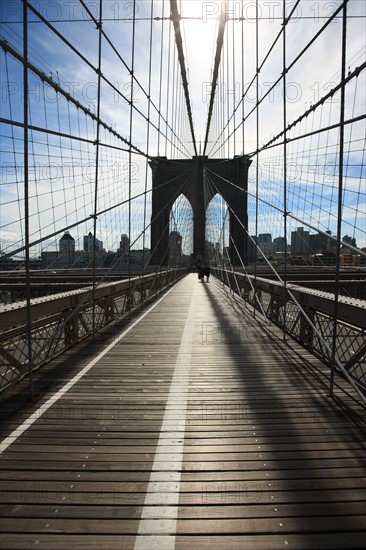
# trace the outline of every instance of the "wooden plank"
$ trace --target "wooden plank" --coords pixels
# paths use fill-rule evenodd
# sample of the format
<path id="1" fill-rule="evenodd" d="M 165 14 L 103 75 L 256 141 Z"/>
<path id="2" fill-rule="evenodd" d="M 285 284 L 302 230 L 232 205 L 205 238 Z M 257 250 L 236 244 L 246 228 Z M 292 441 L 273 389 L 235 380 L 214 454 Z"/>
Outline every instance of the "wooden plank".
<path id="1" fill-rule="evenodd" d="M 2 489 L 8 492 L 16 491 L 25 492 L 37 490 L 43 493 L 64 493 L 68 492 L 85 494 L 91 492 L 107 493 L 124 492 L 137 492 L 141 493 L 146 491 L 146 481 L 134 481 L 130 480 L 124 481 L 83 481 L 79 479 L 68 482 L 54 480 L 20 481 L 7 481 L 2 483 Z M 244 491 L 258 493 L 269 491 L 281 491 L 284 485 L 283 478 L 275 479 L 270 477 L 259 479 L 227 480 L 221 481 L 214 478 L 209 481 L 180 481 L 180 493 L 204 493 L 208 499 L 211 493 L 214 499 L 218 491 L 222 493 L 236 492 L 240 493 Z M 330 473 L 328 477 L 309 477 L 301 479 L 286 479 L 286 491 L 315 491 L 344 489 L 360 489 L 366 490 L 366 477 L 335 478 Z M 168 482 L 169 478 L 168 472 L 164 472 L 160 479 L 161 483 Z M 162 487 L 163 492 L 169 490 Z"/>
<path id="2" fill-rule="evenodd" d="M 287 460 L 271 460 L 271 458 L 259 462 L 255 460 L 241 461 L 210 462 L 206 461 L 194 462 L 185 462 L 183 466 L 183 473 L 212 471 L 216 472 L 260 470 L 267 466 L 269 469 L 284 470 L 294 470 L 304 468 L 304 461 L 300 456 L 295 459 Z M 75 471 L 80 472 L 80 463 L 70 462 L 66 456 L 63 461 L 56 462 L 42 461 L 32 462 L 24 460 L 10 460 L 2 459 L 1 464 L 4 470 L 13 471 L 23 471 L 46 470 L 50 472 L 59 471 Z M 119 462 L 94 461 L 85 464 L 85 468 L 81 470 L 90 472 L 97 471 L 118 472 L 122 471 L 149 470 L 150 462 Z M 359 462 L 362 464 L 361 459 L 356 459 L 353 457 L 347 456 L 341 459 L 337 457 L 320 459 L 311 464 L 309 469 L 316 472 L 320 469 L 332 469 L 340 467 L 352 467 Z"/>
<path id="3" fill-rule="evenodd" d="M 339 478 L 347 477 L 352 478 L 364 478 L 365 474 L 365 464 L 357 466 L 352 462 L 347 468 L 340 466 L 338 461 L 330 468 L 319 467 L 309 468 L 292 468 L 270 469 L 266 467 L 258 468 L 258 463 L 255 463 L 255 469 L 249 468 L 233 471 L 227 470 L 215 472 L 215 482 L 224 481 L 231 481 L 277 479 L 307 479 L 310 477 L 314 479 Z M 75 479 L 75 471 L 33 470 L 11 470 L 9 469 L 0 473 L 0 481 L 4 482 L 9 480 L 18 481 L 71 481 Z M 150 478 L 148 473 L 141 471 L 132 472 L 128 470 L 119 470 L 117 475 L 114 471 L 109 471 L 91 470 L 83 471 L 82 479 L 85 481 L 97 481 L 101 482 L 106 481 L 146 481 Z M 181 481 L 194 481 L 205 482 L 210 481 L 214 478 L 212 472 L 200 471 L 182 472 Z"/>
<path id="4" fill-rule="evenodd" d="M 223 538 L 222 536 L 181 536 L 176 538 L 175 550 L 188 550 L 194 548 L 205 548 L 215 550 L 222 550 L 225 543 L 224 550 L 270 550 L 280 550 L 287 547 L 293 550 L 307 550 L 311 549 L 324 550 L 344 550 L 345 548 L 356 549 L 364 548 L 364 533 L 337 533 L 333 535 L 328 534 L 319 534 L 313 535 L 308 533 L 296 535 L 291 534 L 281 535 L 259 535 L 255 536 L 251 535 L 227 535 Z"/>
<path id="5" fill-rule="evenodd" d="M 175 540 L 175 550 L 192 550 L 192 548 L 208 548 L 214 550 L 223 550 L 223 543 L 225 550 L 270 550 L 281 550 L 287 546 L 294 550 L 307 550 L 316 548 L 318 550 L 344 550 L 345 548 L 364 549 L 364 533 L 338 533 L 332 537 L 327 534 L 320 534 L 316 535 L 306 534 L 306 536 L 289 535 L 285 537 L 281 535 L 265 536 L 227 535 L 224 540 L 222 536 L 178 536 Z M 3 535 L 0 540 L 5 548 L 12 550 L 23 550 L 36 547 L 42 549 L 65 550 L 65 548 L 76 550 L 130 550 L 134 548 L 135 536 L 95 535 L 73 535 L 61 534 L 57 535 L 31 534 L 23 534 L 17 533 Z"/>
<path id="6" fill-rule="evenodd" d="M 257 534 L 287 534 L 294 533 L 307 534 L 337 532 L 341 523 L 343 532 L 362 531 L 365 526 L 365 516 L 358 516 L 328 517 L 312 517 L 311 523 L 301 518 L 287 518 L 279 520 L 277 516 L 270 518 L 211 519 L 200 520 L 179 520 L 177 528 L 177 534 L 203 535 L 207 534 L 226 535 L 244 533 L 248 535 Z M 45 522 L 43 518 L 24 518 L 21 523 L 18 518 L 2 518 L 2 533 L 19 533 L 23 532 L 41 534 L 41 533 L 96 534 L 102 533 L 106 535 L 114 534 L 125 535 L 136 533 L 138 526 L 139 520 L 130 518 L 126 521 L 122 519 L 97 519 L 71 518 L 63 519 L 53 517 Z"/>
<path id="7" fill-rule="evenodd" d="M 340 432 L 337 439 L 336 434 L 330 434 L 324 433 L 321 429 L 321 433 L 309 434 L 305 434 L 298 436 L 291 434 L 277 435 L 270 437 L 265 435 L 266 442 L 270 445 L 275 444 L 283 444 L 287 442 L 294 444 L 327 442 L 338 441 L 363 443 L 360 434 L 344 433 Z M 57 437 L 48 433 L 43 437 L 26 436 L 19 438 L 15 446 L 21 444 L 25 446 L 41 446 L 45 445 L 55 447 L 80 445 L 85 439 L 88 443 L 94 434 L 90 434 L 87 438 L 82 434 L 78 435 L 66 432 Z M 215 448 L 231 445 L 242 445 L 253 439 L 253 432 L 247 432 L 247 434 L 241 432 L 237 435 L 229 433 L 224 434 L 220 437 L 205 437 L 206 434 L 196 435 L 193 437 L 185 437 L 186 448 L 200 445 L 204 447 L 208 445 L 215 446 Z M 136 433 L 122 434 L 118 432 L 115 436 L 103 438 L 103 445 L 111 447 L 122 445 L 126 445 L 131 446 L 136 445 L 136 440 L 142 446 L 156 444 L 157 436 Z M 262 437 L 257 431 L 256 433 L 256 439 Z"/>
<path id="8" fill-rule="evenodd" d="M 326 508 L 323 502 L 300 503 L 296 502 L 289 504 L 265 504 L 254 506 L 243 505 L 239 503 L 234 505 L 227 504 L 186 506 L 179 506 L 179 519 L 187 519 L 242 518 L 276 517 L 281 518 L 299 517 L 342 516 L 365 516 L 366 510 L 365 502 L 351 501 L 345 506 L 343 502 L 331 502 Z M 119 504 L 105 506 L 101 505 L 67 505 L 63 504 L 57 508 L 57 518 L 92 518 L 97 519 L 101 518 L 118 519 L 138 519 L 141 514 L 142 507 Z M 0 517 L 35 518 L 54 518 L 56 509 L 49 505 L 39 504 L 26 505 L 0 504 Z"/>
<path id="9" fill-rule="evenodd" d="M 253 487 L 249 491 L 246 486 L 242 487 L 238 486 L 236 490 L 226 491 L 218 484 L 212 482 L 209 487 L 217 489 L 210 492 L 206 491 L 206 485 L 204 485 L 199 493 L 188 493 L 180 492 L 179 499 L 180 506 L 198 506 L 204 504 L 213 506 L 220 505 L 247 505 L 252 506 L 272 504 L 313 503 L 323 503 L 324 507 L 328 508 L 330 503 L 343 502 L 346 507 L 348 502 L 365 501 L 365 489 L 353 489 L 349 487 L 332 489 L 319 486 L 312 489 L 288 490 L 286 484 L 260 491 Z M 52 482 L 49 483 L 50 492 L 39 492 L 35 484 L 34 490 L 22 491 L 20 486 L 18 491 L 7 491 L 2 498 L 2 504 L 47 504 L 56 508 L 62 505 L 103 505 L 107 506 L 119 504 L 124 505 L 144 506 L 146 492 L 125 491 L 123 485 L 120 491 L 117 482 L 112 492 L 74 492 L 72 487 L 65 491 L 52 490 Z M 162 501 L 166 495 L 162 493 L 162 497 L 158 496 L 157 500 Z M 132 488 L 134 483 L 128 485 Z"/>
<path id="10" fill-rule="evenodd" d="M 198 287 L 192 344 L 183 456 L 179 480 L 175 486 L 174 424 L 181 416 L 178 391 L 171 401 L 164 434 L 160 433 L 178 352 L 195 279 L 187 277 L 140 323 L 138 330 L 131 333 L 105 356 L 68 392 L 30 427 L 1 457 L 0 512 L 3 533 L 0 543 L 5 548 L 106 548 L 133 549 L 148 489 L 158 505 L 150 506 L 149 511 L 154 514 L 151 527 L 158 536 L 167 534 L 165 519 L 158 532 L 159 519 L 164 519 L 166 498 L 179 492 L 177 533 L 174 548 L 276 549 L 287 545 L 292 549 L 363 547 L 365 531 L 365 411 L 350 388 L 343 392 L 344 382 L 336 378 L 336 400 L 327 396 L 329 373 L 326 367 L 297 345 L 270 338 L 246 311 L 232 305 L 229 297 L 213 284 Z M 8 413 L 1 432 L 7 434 L 46 401 L 50 395 L 47 390 L 38 401 L 12 416 Z M 173 441 L 164 448 L 165 470 L 154 472 L 157 489 L 149 481 L 159 438 Z M 84 366 L 89 359 L 85 349 L 79 356 Z M 95 342 L 89 350 L 98 353 Z"/>
<path id="11" fill-rule="evenodd" d="M 63 550 L 67 549 L 78 550 L 130 550 L 134 548 L 135 536 L 128 535 L 122 536 L 99 534 L 87 535 L 89 534 L 79 535 L 71 535 L 62 533 L 54 535 L 44 534 L 26 534 L 16 533 L 14 534 L 4 534 L 0 536 L 0 542 L 3 548 L 10 550 L 26 550 L 32 548 L 47 550 Z"/>
<path id="12" fill-rule="evenodd" d="M 301 443 L 297 442 L 293 443 L 287 439 L 286 442 L 275 442 L 268 443 L 256 437 L 252 437 L 252 440 L 245 444 L 225 444 L 224 441 L 221 445 L 213 444 L 202 445 L 200 441 L 196 441 L 196 445 L 185 445 L 184 450 L 187 457 L 195 454 L 204 455 L 204 453 L 209 453 L 211 457 L 234 455 L 239 457 L 249 453 L 257 452 L 259 450 L 264 453 L 281 451 L 286 452 L 290 452 L 297 451 L 300 447 L 302 452 L 310 451 L 319 452 L 329 452 L 345 450 L 350 450 L 361 451 L 359 456 L 364 457 L 366 453 L 366 447 L 364 443 L 360 441 L 335 441 L 334 437 L 330 441 L 320 442 L 308 441 Z M 32 443 L 23 444 L 19 442 L 13 444 L 11 456 L 15 457 L 17 453 L 29 452 L 36 461 L 40 455 L 40 457 L 47 455 L 52 458 L 54 454 L 59 454 L 60 451 L 72 456 L 79 453 L 84 453 L 86 445 L 62 445 L 62 450 L 56 445 L 49 444 L 47 441 L 42 444 L 33 445 Z M 106 445 L 105 444 L 94 446 L 91 442 L 86 447 L 95 453 L 106 455 L 109 454 L 138 454 L 150 453 L 155 451 L 156 444 L 139 445 L 136 443 L 133 445 L 124 444 Z"/>

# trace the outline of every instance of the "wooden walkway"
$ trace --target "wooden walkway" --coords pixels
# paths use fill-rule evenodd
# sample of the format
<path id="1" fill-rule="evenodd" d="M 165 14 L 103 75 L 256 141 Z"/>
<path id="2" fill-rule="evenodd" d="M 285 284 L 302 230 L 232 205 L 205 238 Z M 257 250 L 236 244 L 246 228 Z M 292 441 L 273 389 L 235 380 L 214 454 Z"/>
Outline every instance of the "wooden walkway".
<path id="1" fill-rule="evenodd" d="M 334 401 L 327 396 L 328 370 L 294 343 L 285 343 L 270 329 L 237 306 L 215 280 L 201 285 L 192 273 L 155 303 L 116 332 L 116 327 L 100 342 L 89 342 L 59 361 L 69 382 L 55 380 L 53 391 L 44 388 L 28 409 L 11 413 L 11 399 L 3 405 L 1 476 L 1 549 L 175 549 L 243 550 L 365 548 L 365 466 L 366 462 L 364 409 L 337 376 Z M 45 375 L 54 380 L 54 370 L 37 373 L 36 385 Z"/>

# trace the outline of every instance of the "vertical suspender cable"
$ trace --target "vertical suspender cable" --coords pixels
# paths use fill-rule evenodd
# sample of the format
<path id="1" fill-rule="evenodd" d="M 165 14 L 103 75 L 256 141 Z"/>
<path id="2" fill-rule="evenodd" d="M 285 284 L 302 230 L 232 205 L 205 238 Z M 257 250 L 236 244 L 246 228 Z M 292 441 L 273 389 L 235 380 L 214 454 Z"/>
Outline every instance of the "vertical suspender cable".
<path id="1" fill-rule="evenodd" d="M 344 149 L 344 132 L 345 110 L 345 97 L 346 57 L 347 21 L 347 6 L 348 0 L 345 0 L 343 4 L 342 33 L 341 71 L 340 107 L 339 153 L 338 193 L 337 230 L 336 255 L 335 291 L 334 300 L 334 306 L 333 333 L 331 367 L 330 390 L 330 396 L 333 396 L 336 352 L 338 308 L 340 279 L 340 252 L 341 240 L 342 218 L 343 181 Z"/>
<path id="2" fill-rule="evenodd" d="M 99 0 L 99 19 L 97 27 L 98 31 L 98 67 L 97 90 L 97 103 L 96 138 L 95 143 L 96 147 L 95 158 L 95 172 L 94 195 L 93 229 L 93 251 L 92 260 L 93 296 L 92 300 L 93 306 L 93 326 L 92 333 L 94 338 L 96 329 L 95 324 L 95 298 L 96 276 L 96 237 L 97 223 L 98 201 L 98 182 L 99 176 L 100 130 L 100 117 L 101 95 L 101 70 L 102 36 L 102 0 Z"/>
<path id="3" fill-rule="evenodd" d="M 229 47 L 229 31 L 226 34 L 226 88 L 225 93 L 226 91 L 225 98 L 226 107 L 225 120 L 225 127 L 227 127 L 227 134 L 229 137 L 230 131 L 230 122 L 229 124 L 230 118 L 230 94 L 229 90 L 230 82 L 230 78 Z M 227 147 L 227 154 L 224 153 L 225 158 L 230 158 L 230 143 L 229 139 L 226 139 Z M 223 61 L 225 64 L 225 54 L 223 57 Z"/>
<path id="4" fill-rule="evenodd" d="M 254 271 L 255 283 L 254 287 L 255 289 L 255 293 L 257 293 L 257 271 L 258 249 L 258 204 L 259 182 L 259 47 L 258 34 L 259 30 L 258 15 L 258 0 L 256 0 L 256 6 L 255 39 L 255 45 L 256 67 L 256 149 L 257 153 L 256 172 L 256 191 L 255 195 L 256 199 L 255 212 L 255 234 L 256 238 L 255 255 L 255 273 Z M 254 308 L 254 317 L 256 313 L 256 308 Z"/>
<path id="5" fill-rule="evenodd" d="M 236 109 L 235 105 L 236 101 L 236 85 L 235 78 L 236 80 L 235 61 L 235 49 L 236 51 L 235 44 L 235 21 L 233 24 L 233 62 L 234 66 L 233 71 L 233 82 L 234 90 L 233 95 L 234 99 L 233 103 L 234 115 L 233 121 L 234 137 L 234 155 L 238 154 L 237 153 L 236 148 L 236 130 L 235 132 L 236 124 Z"/>
<path id="6" fill-rule="evenodd" d="M 218 92 L 220 95 L 221 106 L 220 111 L 221 118 L 220 125 L 220 130 L 221 140 L 220 147 L 221 149 L 220 156 L 225 159 L 225 127 L 226 113 L 225 111 L 226 107 L 225 100 L 225 90 L 224 86 L 226 81 L 225 70 L 224 55 L 220 63 L 220 70 L 221 84 L 219 81 Z"/>
<path id="7" fill-rule="evenodd" d="M 164 35 L 164 24 L 162 30 L 160 46 L 160 64 L 159 87 L 159 97 L 158 108 L 159 112 L 158 123 L 158 133 L 157 138 L 158 142 L 157 155 L 160 156 L 160 135 L 161 137 L 160 128 L 161 120 L 162 92 L 162 84 L 163 62 L 163 57 Z M 161 18 L 164 19 L 164 7 L 165 5 L 163 1 L 162 6 L 162 13 Z"/>
<path id="8" fill-rule="evenodd" d="M 233 84 L 233 113 L 234 111 L 233 120 L 233 156 L 237 154 L 236 149 L 236 114 L 236 105 L 235 107 L 236 99 L 236 85 L 235 78 L 236 80 L 235 61 L 235 49 L 236 51 L 235 44 L 235 20 L 233 23 L 232 42 L 233 70 L 232 80 Z"/>
<path id="9" fill-rule="evenodd" d="M 219 112 L 218 121 L 218 131 L 220 140 L 219 145 L 219 151 L 221 151 L 223 146 L 224 140 L 223 136 L 224 118 L 223 113 L 224 108 L 224 104 L 223 97 L 224 97 L 223 90 L 223 85 L 219 86 L 218 95 L 218 101 L 215 102 L 218 104 L 218 114 Z M 219 68 L 219 73 L 220 83 L 224 83 L 225 81 L 223 77 L 223 63 L 220 63 Z M 222 155 L 223 158 L 226 155 L 222 154 Z"/>
<path id="10" fill-rule="evenodd" d="M 244 85 L 245 79 L 245 73 L 244 40 L 244 18 L 241 23 L 242 23 L 241 28 L 241 52 L 242 57 L 241 72 L 241 86 L 240 95 L 243 96 Z M 245 104 L 244 99 L 241 100 L 242 106 L 242 154 L 245 155 L 245 121 L 244 123 L 245 117 L 245 107 L 244 109 Z"/>
<path id="11" fill-rule="evenodd" d="M 171 53 L 171 26 L 169 26 L 168 41 L 168 48 L 167 71 L 167 76 L 166 99 L 166 116 L 165 114 L 166 122 L 165 130 L 166 132 L 166 136 L 167 138 L 168 133 L 169 113 L 169 105 L 170 83 L 170 79 L 171 81 L 170 75 Z M 167 158 L 168 154 L 167 150 L 168 146 L 168 141 L 166 138 L 165 142 L 165 155 Z"/>
<path id="12" fill-rule="evenodd" d="M 170 106 L 171 111 L 170 120 L 170 124 L 173 129 L 174 125 L 174 120 L 176 87 L 175 83 L 176 71 L 177 70 L 176 65 L 176 57 L 177 56 L 173 55 L 173 69 L 171 81 L 172 82 L 171 91 L 171 98 L 167 96 L 167 102 Z M 174 146 L 173 136 L 172 132 L 170 132 L 170 159 L 174 158 L 174 149 L 173 144 Z"/>
<path id="13" fill-rule="evenodd" d="M 177 158 L 179 157 L 178 152 L 178 145 L 177 139 L 179 132 L 179 123 L 178 125 L 180 111 L 179 108 L 179 98 L 180 100 L 179 93 L 181 87 L 179 84 L 179 72 L 177 69 L 176 76 L 176 84 L 175 101 L 175 105 L 174 122 L 175 136 L 173 136 L 173 142 L 174 146 L 175 156 Z"/>
<path id="14" fill-rule="evenodd" d="M 241 87 L 239 97 L 243 95 L 244 85 L 245 79 L 244 42 L 244 18 L 241 23 L 241 57 L 242 55 L 241 62 Z M 242 116 L 242 154 L 245 155 L 245 121 L 244 123 L 245 116 L 244 99 L 242 99 L 242 104 L 241 108 Z M 247 236 L 247 239 L 246 262 L 248 263 L 249 259 L 248 248 L 249 241 Z M 245 291 L 244 298 L 245 302 L 247 302 L 247 294 Z M 247 200 L 248 202 L 248 195 Z M 235 128 L 235 122 L 234 125 Z"/>
<path id="15" fill-rule="evenodd" d="M 148 158 L 146 158 L 145 173 L 144 203 L 143 226 L 143 242 L 142 246 L 143 250 L 142 257 L 142 269 L 141 278 L 144 274 L 145 266 L 145 250 L 146 228 L 147 195 L 148 174 L 149 166 L 148 162 Z M 151 90 L 152 64 L 152 54 L 153 50 L 152 46 L 153 30 L 153 22 L 154 4 L 154 0 L 151 1 L 150 19 L 151 17 L 150 26 L 150 35 L 149 46 L 150 50 L 149 59 L 148 92 L 148 97 L 150 98 Z M 149 155 L 150 126 L 151 102 L 149 98 L 148 104 L 147 115 L 146 149 L 146 154 Z M 142 291 L 142 302 L 144 302 L 144 291 Z M 141 279 L 142 283 L 143 285 L 143 279 Z"/>
<path id="16" fill-rule="evenodd" d="M 29 170 L 28 147 L 28 55 L 28 14 L 27 1 L 23 0 L 23 85 L 23 105 L 24 109 L 23 113 L 24 121 L 24 209 L 25 231 L 25 261 L 26 283 L 26 298 L 27 310 L 26 314 L 27 330 L 27 343 L 28 363 L 29 385 L 29 391 L 30 399 L 33 399 L 33 359 L 32 342 L 31 319 L 31 296 L 30 289 L 31 285 L 30 276 L 30 252 L 29 245 L 30 241 L 29 196 Z"/>
<path id="17" fill-rule="evenodd" d="M 284 207 L 283 205 L 284 217 L 284 267 L 283 284 L 284 282 L 283 297 L 284 302 L 283 305 L 283 337 L 285 340 L 286 334 L 286 324 L 287 302 L 287 115 L 286 92 L 287 77 L 286 58 L 286 26 L 288 22 L 286 19 L 286 0 L 283 0 L 283 130 L 284 134 L 283 143 L 283 156 L 284 154 L 283 163 L 284 168 L 283 177 L 283 199 Z"/>
<path id="18" fill-rule="evenodd" d="M 131 69 L 130 73 L 131 79 L 130 112 L 129 131 L 129 142 L 132 143 L 133 121 L 133 96 L 134 74 L 135 52 L 136 9 L 136 0 L 134 0 L 133 3 L 132 43 L 131 58 Z M 128 185 L 128 194 L 129 198 L 128 207 L 128 232 L 130 246 L 128 268 L 128 274 L 129 286 L 131 289 L 131 244 L 132 240 L 131 229 L 131 215 L 132 211 L 131 207 L 132 187 L 132 149 L 130 144 L 129 151 L 129 172 L 128 176 L 129 180 Z M 130 313 L 132 304 L 133 296 L 130 295 L 129 306 L 129 313 Z"/>

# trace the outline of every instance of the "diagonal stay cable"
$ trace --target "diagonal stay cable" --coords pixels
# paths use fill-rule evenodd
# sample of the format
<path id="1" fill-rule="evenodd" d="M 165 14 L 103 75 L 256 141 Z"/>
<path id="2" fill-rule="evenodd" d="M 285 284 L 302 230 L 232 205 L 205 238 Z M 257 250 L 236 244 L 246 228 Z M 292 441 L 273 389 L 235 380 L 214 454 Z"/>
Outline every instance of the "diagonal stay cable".
<path id="1" fill-rule="evenodd" d="M 191 133 L 195 155 L 197 156 L 197 150 L 193 122 L 191 105 L 188 86 L 187 74 L 185 65 L 185 61 L 180 26 L 180 21 L 181 17 L 179 14 L 176 0 L 170 0 L 172 19 L 173 24 L 175 33 L 176 44 L 178 53 L 178 57 L 181 70 L 182 81 L 183 85 L 186 102 L 186 105 L 188 114 Z"/>
<path id="2" fill-rule="evenodd" d="M 332 22 L 343 8 L 345 2 L 342 2 L 340 6 L 337 7 L 321 28 L 309 41 L 305 46 L 286 68 L 286 74 L 290 71 L 304 54 L 308 51 L 311 46 Z M 229 140 L 233 133 L 235 133 L 244 123 L 259 107 L 281 81 L 285 73 L 281 73 L 277 79 L 273 82 L 266 92 L 265 92 L 246 116 L 234 129 L 226 138 L 221 147 Z M 241 102 L 249 90 L 251 85 L 257 78 L 268 56 L 267 55 L 260 66 L 259 65 L 252 80 L 242 97 Z M 219 146 L 216 150 L 212 152 L 220 136 L 219 136 L 213 146 L 212 146 L 210 154 L 213 156 L 220 148 Z M 224 130 L 221 131 L 221 136 Z M 284 23 L 287 24 L 288 20 Z"/>
<path id="3" fill-rule="evenodd" d="M 366 62 L 364 62 L 347 75 L 346 79 L 343 79 L 325 95 L 320 98 L 317 102 L 313 104 L 307 109 L 295 120 L 290 123 L 279 133 L 273 137 L 258 150 L 247 154 L 250 156 L 254 156 L 258 153 L 267 149 L 288 131 L 292 129 L 310 114 L 316 110 L 319 106 L 323 106 L 326 101 L 331 98 L 340 90 L 354 78 L 358 78 L 361 72 L 366 69 Z M 327 127 L 318 129 L 316 132 L 312 132 L 307 134 L 303 134 L 294 138 L 286 138 L 286 143 L 307 137 L 315 133 L 319 133 L 322 131 L 339 127 L 339 124 L 334 124 Z M 354 117 L 348 121 L 344 121 L 344 124 L 361 120 L 365 117 L 361 116 L 359 117 Z M 280 143 L 276 143 L 276 145 L 283 145 L 284 141 Z"/>
<path id="4" fill-rule="evenodd" d="M 29 249 L 41 243 L 75 227 L 83 223 L 86 223 L 94 218 L 94 213 L 88 216 L 77 221 L 73 223 L 63 227 L 41 238 L 36 240 L 29 243 Z M 131 200 L 131 201 L 144 196 L 152 192 L 152 189 L 148 189 L 147 191 L 144 191 L 111 206 L 103 210 L 97 212 L 96 215 L 98 217 L 108 212 L 126 204 Z M 171 185 L 171 183 L 185 176 L 190 173 L 190 169 L 185 172 L 182 172 L 177 176 L 159 185 L 155 189 L 155 191 L 167 185 Z M 24 251 L 26 248 L 24 245 L 10 252 L 2 254 L 2 258 L 12 257 Z"/>
<path id="5" fill-rule="evenodd" d="M 246 89 L 236 107 L 235 106 L 233 112 L 218 136 L 211 150 L 213 149 L 223 133 L 235 115 L 240 106 L 243 105 L 245 97 L 252 85 L 255 81 L 257 77 L 276 45 L 284 31 L 285 26 L 288 24 L 292 16 L 296 11 L 296 10 L 301 0 L 297 0 L 293 5 L 290 13 L 286 18 L 284 23 L 268 50 L 252 79 L 250 83 L 247 85 Z M 236 129 L 239 128 L 242 123 L 236 128 L 234 122 L 234 131 L 230 135 L 235 134 Z M 244 117 L 241 118 L 244 120 Z"/>
<path id="6" fill-rule="evenodd" d="M 248 230 L 243 224 L 232 207 L 228 204 L 229 211 L 235 218 L 245 232 L 247 236 L 263 257 L 269 267 L 283 288 L 286 288 L 289 297 L 296 305 L 312 329 L 317 335 L 319 339 L 330 354 L 332 354 L 332 348 L 324 336 L 315 325 L 313 321 L 304 307 L 295 296 L 291 289 L 285 284 L 284 280 L 263 251 L 250 234 Z M 366 397 L 362 391 L 352 378 L 339 360 L 335 356 L 334 363 L 338 370 L 342 372 L 344 376 L 365 403 L 366 401 Z M 213 186 L 218 190 L 213 181 L 212 182 Z"/>
<path id="7" fill-rule="evenodd" d="M 11 56 L 19 61 L 40 78 L 42 82 L 45 82 L 57 92 L 64 96 L 67 100 L 71 102 L 88 116 L 97 122 L 97 116 L 66 91 L 56 82 L 28 60 L 25 60 L 22 55 L 4 40 L 0 37 L 0 47 L 3 48 L 4 52 L 8 52 Z M 124 143 L 146 157 L 146 154 L 137 147 L 132 144 L 106 123 L 99 119 L 100 124 L 108 131 Z"/>
<path id="8" fill-rule="evenodd" d="M 102 28 L 102 34 L 106 41 L 123 65 L 128 71 L 130 75 L 132 80 L 136 83 L 138 87 L 143 93 L 147 99 L 149 104 L 153 107 L 163 121 L 172 132 L 173 134 L 188 153 L 188 151 L 184 144 L 179 138 L 175 132 L 173 128 L 164 117 L 161 111 L 155 104 L 151 97 L 150 92 L 145 90 L 144 86 L 142 84 L 136 76 L 135 72 L 132 67 L 130 67 L 123 58 L 120 52 L 113 43 L 109 37 Z M 79 0 L 80 4 L 82 5 L 86 12 L 94 23 L 98 26 L 98 22 L 96 18 L 88 7 L 83 0 Z M 151 124 L 150 118 L 149 116 L 146 120 Z M 141 115 L 142 113 L 138 109 L 137 110 Z M 151 21 L 154 19 L 152 17 Z M 134 19 L 137 21 L 137 18 Z"/>
<path id="9" fill-rule="evenodd" d="M 44 17 L 35 7 L 28 3 L 29 8 L 39 20 L 43 23 L 61 40 L 92 70 L 96 73 L 98 73 L 98 68 L 93 65 L 75 46 Z M 115 84 L 108 79 L 104 74 L 101 74 L 101 78 L 110 86 L 112 90 L 128 104 L 132 103 L 133 109 L 139 113 L 142 118 L 143 118 L 148 122 L 144 114 L 136 105 L 133 101 L 128 99 L 119 89 Z M 117 54 L 119 58 L 131 75 L 131 69 L 127 66 L 125 62 L 117 52 L 117 51 L 110 42 L 107 36 L 102 33 L 105 38 Z M 146 96 L 146 93 L 144 89 L 136 78 L 134 76 L 134 80 Z M 150 98 L 148 98 L 159 114 L 159 117 L 164 118 L 160 111 L 159 112 Z M 183 148 L 187 151 L 187 149 L 184 144 L 180 141 Z M 98 23 L 93 16 L 93 20 L 96 24 L 98 29 Z M 150 121 L 151 125 L 158 129 L 155 124 Z M 171 129 L 174 135 L 174 131 L 167 122 L 168 127 Z M 188 156 L 188 153 L 183 153 Z M 169 140 L 167 136 L 163 135 Z M 48 84 L 53 85 L 48 82 Z"/>
<path id="10" fill-rule="evenodd" d="M 274 204 L 258 196 L 258 198 L 255 194 L 243 189 L 229 180 L 207 168 L 207 171 L 213 174 L 217 177 L 251 197 L 256 198 L 261 202 L 269 206 L 279 212 L 295 220 L 320 234 L 321 234 L 337 243 L 337 236 L 326 232 L 314 226 L 308 222 L 290 212 L 286 212 L 282 209 Z M 348 243 L 343 240 L 340 240 L 341 245 L 353 251 L 362 256 L 366 257 L 366 252 Z"/>

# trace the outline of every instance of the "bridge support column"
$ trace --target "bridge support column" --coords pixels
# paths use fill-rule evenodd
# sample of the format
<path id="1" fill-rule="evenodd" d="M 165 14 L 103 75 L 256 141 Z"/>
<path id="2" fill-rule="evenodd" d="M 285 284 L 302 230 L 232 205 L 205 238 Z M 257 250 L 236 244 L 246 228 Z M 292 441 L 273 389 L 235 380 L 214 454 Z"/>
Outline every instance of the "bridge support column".
<path id="1" fill-rule="evenodd" d="M 154 265 L 166 265 L 168 260 L 167 256 L 169 243 L 169 222 L 170 210 L 173 203 L 170 190 L 168 184 L 164 185 L 168 177 L 166 173 L 167 161 L 166 157 L 159 157 L 150 164 L 152 171 L 152 208 L 151 231 L 151 256 L 150 263 Z"/>

